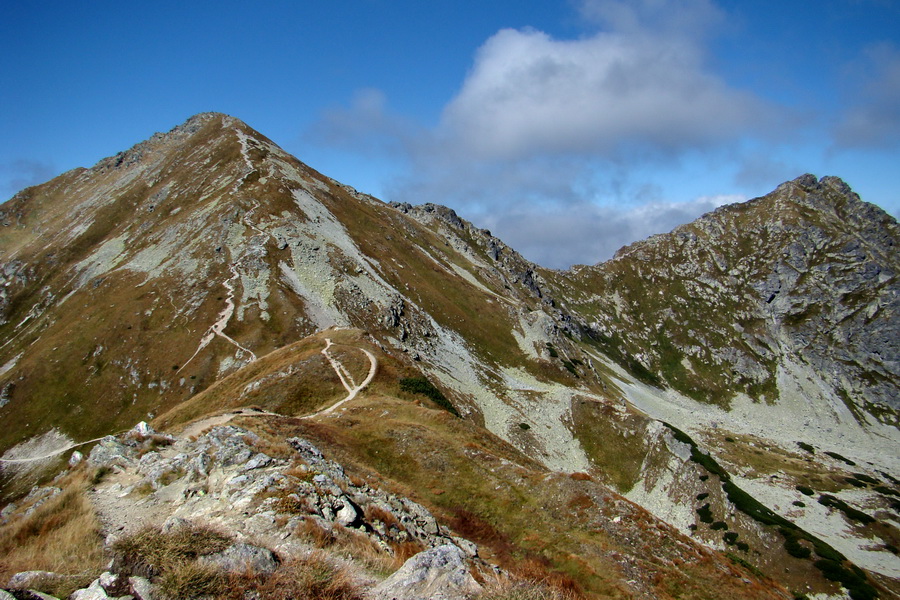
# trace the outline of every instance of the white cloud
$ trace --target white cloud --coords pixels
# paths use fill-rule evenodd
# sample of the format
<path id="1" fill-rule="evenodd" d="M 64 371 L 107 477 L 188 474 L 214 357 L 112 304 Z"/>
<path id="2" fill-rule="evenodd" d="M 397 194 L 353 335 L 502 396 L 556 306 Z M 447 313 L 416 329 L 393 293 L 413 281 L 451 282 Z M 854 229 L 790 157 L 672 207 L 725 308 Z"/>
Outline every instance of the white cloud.
<path id="1" fill-rule="evenodd" d="M 835 130 L 835 142 L 841 148 L 876 148 L 895 147 L 900 145 L 900 51 L 890 44 L 879 44 L 868 49 L 866 60 L 858 65 L 858 69 L 863 73 L 860 84 L 850 83 L 854 91 L 859 90 L 859 95 L 854 97 L 850 106 Z"/>
<path id="2" fill-rule="evenodd" d="M 579 154 L 605 158 L 626 157 L 635 152 L 670 153 L 728 142 L 736 137 L 771 126 L 772 110 L 751 94 L 732 88 L 704 68 L 701 49 L 685 37 L 657 35 L 648 32 L 602 33 L 581 40 L 557 40 L 539 31 L 502 30 L 489 39 L 478 52 L 475 63 L 459 94 L 445 108 L 441 132 L 460 154 L 483 160 L 511 160 L 542 154 Z"/>
<path id="3" fill-rule="evenodd" d="M 651 184 L 635 181 L 634 171 L 653 172 L 652 166 L 673 164 L 722 151 L 736 151 L 745 138 L 759 138 L 773 129 L 780 111 L 748 92 L 732 87 L 706 65 L 704 40 L 722 23 L 722 12 L 708 0 L 585 0 L 580 5 L 582 17 L 597 31 L 588 37 L 562 40 L 533 29 L 498 31 L 482 45 L 457 95 L 449 100 L 435 129 L 419 127 L 389 111 L 382 93 L 370 89 L 358 95 L 351 107 L 326 113 L 315 130 L 317 137 L 357 152 L 387 150 L 405 158 L 408 171 L 385 184 L 386 199 L 413 203 L 432 202 L 449 205 L 480 226 L 486 226 L 531 259 L 546 266 L 561 267 L 609 258 L 618 247 L 650 234 L 666 232 L 716 206 L 710 198 L 680 204 L 664 202 L 665 195 Z M 623 199 L 630 203 L 625 208 L 608 204 Z"/>

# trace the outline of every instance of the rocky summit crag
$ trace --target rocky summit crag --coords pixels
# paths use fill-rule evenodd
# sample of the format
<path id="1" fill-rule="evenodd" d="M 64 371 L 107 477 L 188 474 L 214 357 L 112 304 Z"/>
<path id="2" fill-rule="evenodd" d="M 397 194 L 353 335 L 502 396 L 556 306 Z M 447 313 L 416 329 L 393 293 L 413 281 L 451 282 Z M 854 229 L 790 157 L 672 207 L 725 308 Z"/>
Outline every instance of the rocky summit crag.
<path id="1" fill-rule="evenodd" d="M 18 577 L 7 587 L 80 597 L 275 597 L 273 589 L 318 571 L 342 590 L 333 597 L 393 597 L 780 598 L 890 598 L 900 592 L 900 392 L 900 284 L 900 230 L 892 216 L 863 201 L 839 178 L 804 175 L 753 201 L 723 207 L 673 231 L 627 246 L 608 262 L 556 272 L 532 264 L 495 237 L 439 205 L 386 204 L 315 172 L 236 118 L 208 112 L 113 157 L 22 191 L 0 207 L 0 420 L 0 473 L 4 494 L 0 540 L 0 578 L 36 569 L 53 573 Z"/>

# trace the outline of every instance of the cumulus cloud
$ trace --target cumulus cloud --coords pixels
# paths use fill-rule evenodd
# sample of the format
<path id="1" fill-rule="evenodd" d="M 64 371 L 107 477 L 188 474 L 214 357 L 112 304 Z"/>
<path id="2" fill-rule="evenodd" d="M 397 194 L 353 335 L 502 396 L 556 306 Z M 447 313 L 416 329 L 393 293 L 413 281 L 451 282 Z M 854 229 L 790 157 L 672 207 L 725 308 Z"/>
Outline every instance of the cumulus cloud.
<path id="1" fill-rule="evenodd" d="M 668 202 L 652 184 L 633 180 L 636 165 L 646 173 L 649 165 L 670 165 L 737 146 L 744 137 L 760 137 L 775 129 L 780 111 L 754 95 L 730 85 L 707 65 L 704 43 L 723 22 L 723 13 L 709 0 L 583 0 L 579 12 L 593 33 L 577 39 L 559 39 L 535 29 L 505 29 L 493 34 L 477 51 L 471 68 L 456 95 L 447 101 L 436 128 L 423 128 L 389 111 L 384 95 L 372 89 L 359 93 L 350 107 L 325 113 L 313 133 L 321 140 L 357 151 L 390 151 L 405 161 L 406 171 L 383 186 L 388 199 L 413 203 L 434 202 L 452 206 L 467 218 L 490 229 L 534 261 L 547 266 L 560 267 L 606 259 L 619 247 L 649 234 L 664 232 L 716 207 L 709 197 L 682 204 Z M 625 200 L 627 208 L 611 204 Z"/>
<path id="2" fill-rule="evenodd" d="M 23 158 L 14 160 L 4 164 L 0 164 L 0 189 L 4 196 L 10 197 L 26 187 L 45 182 L 57 174 L 52 164 L 37 160 Z"/>
<path id="3" fill-rule="evenodd" d="M 445 108 L 441 130 L 462 155 L 476 157 L 481 160 L 512 160 L 542 154 L 581 154 L 607 158 L 623 157 L 635 152 L 668 153 L 722 143 L 771 123 L 771 109 L 751 94 L 733 88 L 703 68 L 702 51 L 686 37 L 657 35 L 650 32 L 601 32 L 587 39 L 557 40 L 540 31 L 502 30 L 489 39 L 478 52 L 472 70 L 458 95 Z"/>
<path id="4" fill-rule="evenodd" d="M 900 145 L 900 50 L 889 44 L 879 44 L 868 49 L 865 61 L 857 66 L 862 73 L 861 82 L 850 82 L 854 90 L 859 89 L 860 93 L 854 100 L 835 130 L 835 143 L 841 148 L 877 148 L 894 147 Z"/>

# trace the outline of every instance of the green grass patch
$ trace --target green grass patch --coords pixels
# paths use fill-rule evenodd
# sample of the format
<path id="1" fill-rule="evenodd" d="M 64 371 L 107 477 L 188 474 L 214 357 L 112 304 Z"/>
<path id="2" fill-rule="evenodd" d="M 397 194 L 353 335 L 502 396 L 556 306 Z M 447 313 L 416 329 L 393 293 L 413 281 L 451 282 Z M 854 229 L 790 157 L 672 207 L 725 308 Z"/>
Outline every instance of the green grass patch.
<path id="1" fill-rule="evenodd" d="M 865 525 L 874 523 L 875 519 L 869 515 L 849 505 L 845 502 L 834 496 L 827 494 L 821 494 L 818 499 L 818 503 L 824 506 L 837 509 L 844 513 L 847 518 Z"/>
<path id="2" fill-rule="evenodd" d="M 815 454 L 815 448 L 811 445 L 807 443 L 798 440 L 797 444 L 801 449 L 811 454 Z"/>
<path id="3" fill-rule="evenodd" d="M 441 391 L 436 387 L 425 377 L 406 377 L 400 379 L 399 385 L 402 391 L 413 394 L 422 395 L 426 397 L 445 410 L 458 417 L 460 416 L 457 410 Z"/>
<path id="4" fill-rule="evenodd" d="M 856 466 L 855 462 L 841 455 L 836 452 L 830 451 L 825 451 L 824 453 L 829 456 L 835 459 L 843 462 L 849 466 Z"/>

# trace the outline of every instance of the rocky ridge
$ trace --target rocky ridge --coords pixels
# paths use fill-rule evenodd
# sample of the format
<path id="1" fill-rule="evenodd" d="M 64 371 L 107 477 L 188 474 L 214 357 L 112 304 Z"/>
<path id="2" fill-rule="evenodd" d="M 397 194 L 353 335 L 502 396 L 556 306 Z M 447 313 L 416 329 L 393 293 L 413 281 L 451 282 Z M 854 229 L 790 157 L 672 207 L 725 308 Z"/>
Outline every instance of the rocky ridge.
<path id="1" fill-rule="evenodd" d="M 90 492 L 105 534 L 105 544 L 115 556 L 111 570 L 70 596 L 74 600 L 129 596 L 146 600 L 162 596 L 156 577 L 136 576 L 127 556 L 121 556 L 120 543 L 151 527 L 161 536 L 179 528 L 192 528 L 198 524 L 228 533 L 231 543 L 220 551 L 202 555 L 199 560 L 226 572 L 274 573 L 280 564 L 314 552 L 316 538 L 352 537 L 357 544 L 367 543 L 389 563 L 414 549 L 415 557 L 393 576 L 380 583 L 362 571 L 357 576 L 360 584 L 371 589 L 372 598 L 409 598 L 427 588 L 428 597 L 460 598 L 483 590 L 469 572 L 495 573 L 495 569 L 479 559 L 476 545 L 443 529 L 427 509 L 412 501 L 349 478 L 339 464 L 326 458 L 312 443 L 297 437 L 286 440 L 292 451 L 285 456 L 286 447 L 268 448 L 279 452 L 273 457 L 260 450 L 264 442 L 253 432 L 231 425 L 212 425 L 196 438 L 161 434 L 143 422 L 121 436 L 108 436 L 93 448 L 86 460 L 102 480 Z M 44 572 L 27 572 L 14 575 L 7 586 L 13 594 L 62 576 Z M 38 488 L 24 502 L 32 513 L 44 501 L 60 493 L 59 488 Z M 5 518 L 24 518 L 30 515 L 9 512 Z"/>

